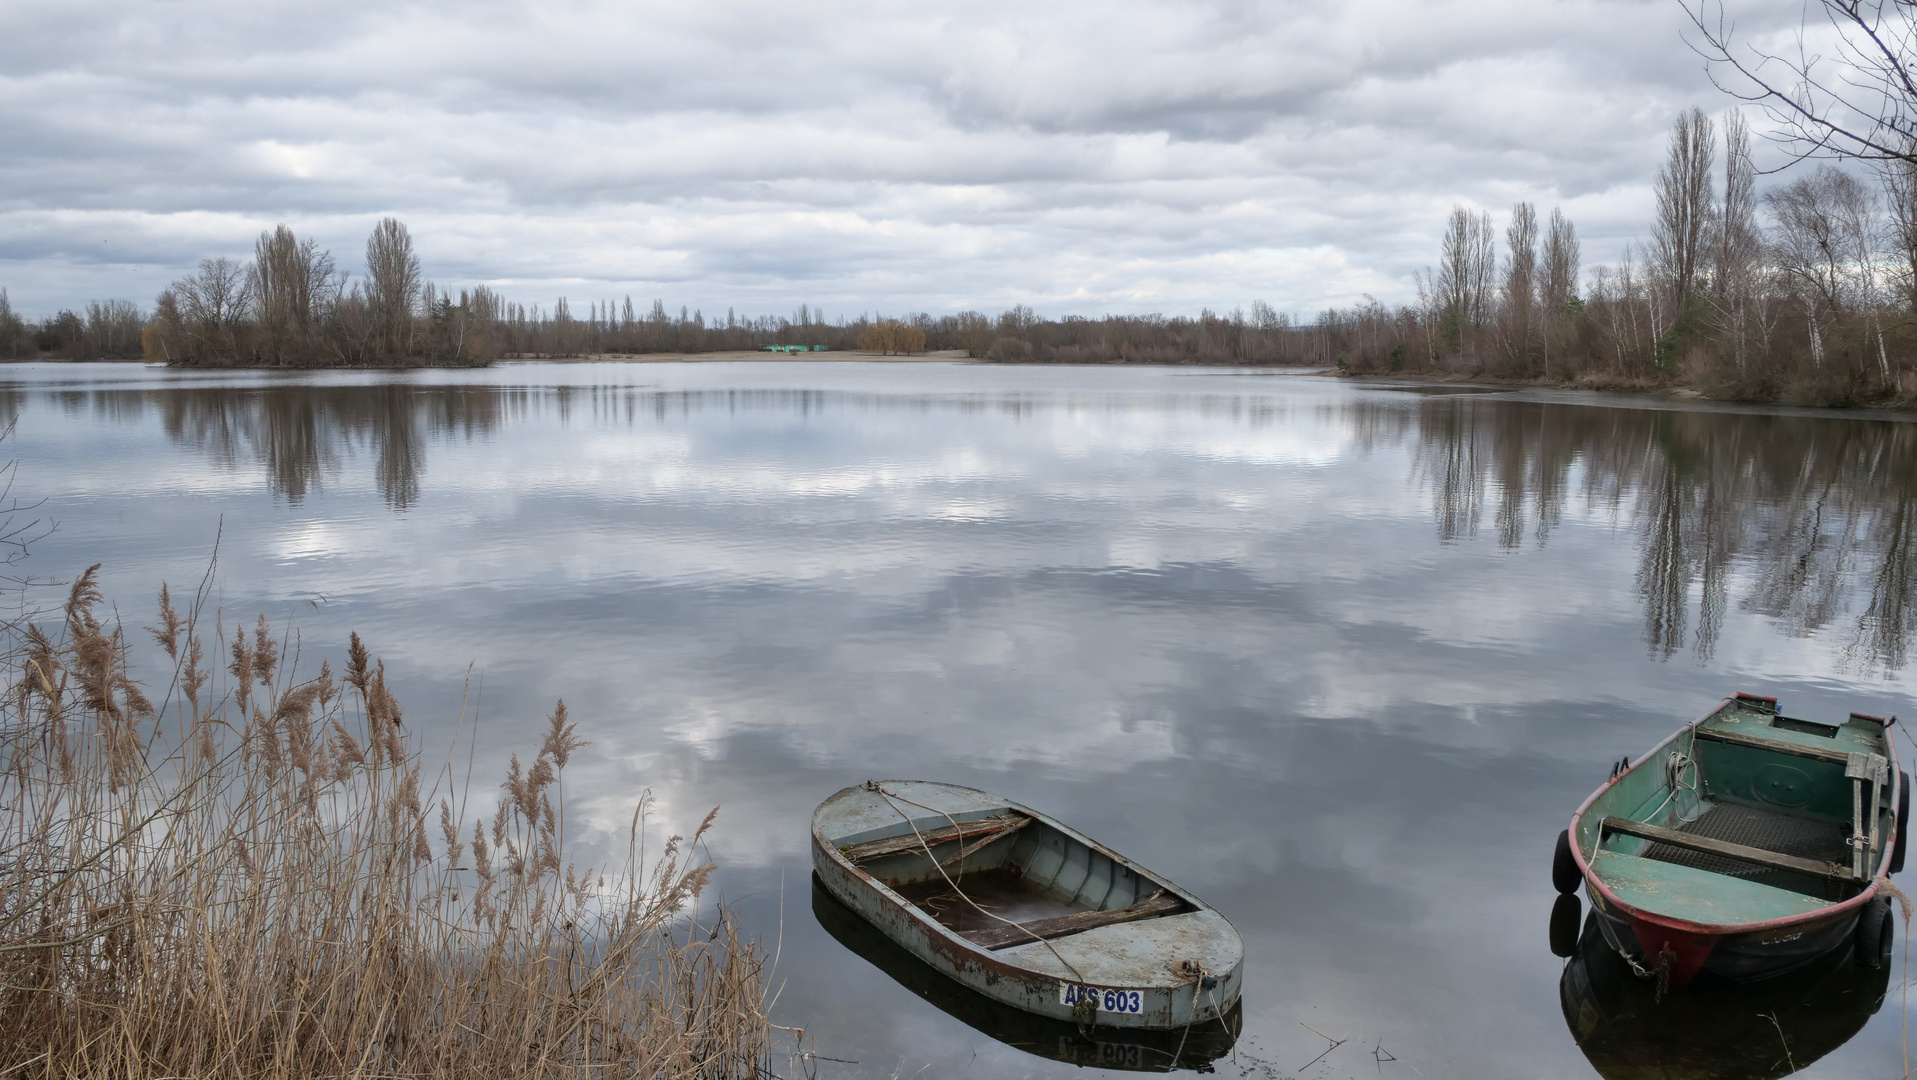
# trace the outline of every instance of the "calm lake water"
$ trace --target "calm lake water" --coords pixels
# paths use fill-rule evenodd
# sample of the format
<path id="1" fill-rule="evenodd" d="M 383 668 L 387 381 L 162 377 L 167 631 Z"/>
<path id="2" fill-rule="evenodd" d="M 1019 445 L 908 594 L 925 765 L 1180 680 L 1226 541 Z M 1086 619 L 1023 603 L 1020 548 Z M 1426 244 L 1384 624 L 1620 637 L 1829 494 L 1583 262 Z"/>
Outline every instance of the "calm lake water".
<path id="1" fill-rule="evenodd" d="M 0 367 L 0 408 L 16 414 L 17 490 L 59 526 L 33 547 L 27 570 L 65 577 L 95 562 L 128 624 L 147 624 L 159 584 L 196 585 L 218 541 L 217 589 L 225 618 L 296 624 L 309 655 L 339 656 L 351 629 L 387 660 L 412 730 L 443 745 L 463 706 L 478 717 L 478 775 L 492 778 L 562 696 L 593 745 L 568 768 L 565 788 L 591 849 L 622 833 L 642 788 L 657 795 L 656 821 L 687 830 L 716 804 L 717 893 L 778 953 L 778 1021 L 804 1030 L 821 1077 L 1084 1075 L 976 1030 L 984 1019 L 843 943 L 814 910 L 806 835 L 812 807 L 838 788 L 874 777 L 942 779 L 984 788 L 1053 813 L 1202 895 L 1236 923 L 1248 948 L 1242 1039 L 1215 1067 L 1227 1076 L 1591 1077 L 1776 1075 L 1824 1054 L 1804 1076 L 1900 1076 L 1901 969 L 1885 984 L 1844 967 L 1759 994 L 1661 1003 L 1595 955 L 1567 969 L 1546 947 L 1552 843 L 1617 757 L 1637 754 L 1735 689 L 1778 695 L 1792 714 L 1834 720 L 1852 709 L 1914 718 L 1909 651 L 1917 616 L 1917 426 L 1901 420 L 1670 405 L 1577 395 L 1360 386 L 1316 377 L 1187 369 L 1015 368 L 953 364 L 645 364 L 505 365 L 476 374 L 196 375 L 130 365 Z M 1053 1056 L 1074 1056 L 1044 1032 L 1011 1036 Z"/>

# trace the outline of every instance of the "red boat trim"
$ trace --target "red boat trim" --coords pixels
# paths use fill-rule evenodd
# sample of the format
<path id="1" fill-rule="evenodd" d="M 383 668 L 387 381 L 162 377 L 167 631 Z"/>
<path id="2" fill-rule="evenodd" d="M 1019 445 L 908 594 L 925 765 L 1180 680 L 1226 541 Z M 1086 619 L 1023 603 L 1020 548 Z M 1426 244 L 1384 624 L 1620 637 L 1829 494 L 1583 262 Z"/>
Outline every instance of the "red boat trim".
<path id="1" fill-rule="evenodd" d="M 1593 792 L 1575 811 L 1570 822 L 1571 852 L 1586 882 L 1609 905 L 1631 918 L 1682 933 L 1715 937 L 1767 932 L 1826 920 L 1861 907 L 1878 893 L 1880 885 L 1887 880 L 1887 866 L 1896 844 L 1896 825 L 1894 821 L 1881 843 L 1881 859 L 1867 887 L 1856 896 L 1810 913 L 1757 922 L 1719 924 L 1697 923 L 1645 911 L 1623 901 L 1595 875 L 1577 839 L 1579 823 L 1594 802 L 1617 778 L 1612 778 Z M 1774 698 L 1763 698 L 1741 693 L 1720 702 L 1711 712 L 1679 730 L 1633 761 L 1625 771 L 1629 772 L 1650 761 L 1682 737 L 1735 702 L 1753 700 L 1776 702 Z M 1885 740 L 1894 780 L 1888 803 L 1896 807 L 1903 779 L 1897 764 L 1894 746 Z"/>

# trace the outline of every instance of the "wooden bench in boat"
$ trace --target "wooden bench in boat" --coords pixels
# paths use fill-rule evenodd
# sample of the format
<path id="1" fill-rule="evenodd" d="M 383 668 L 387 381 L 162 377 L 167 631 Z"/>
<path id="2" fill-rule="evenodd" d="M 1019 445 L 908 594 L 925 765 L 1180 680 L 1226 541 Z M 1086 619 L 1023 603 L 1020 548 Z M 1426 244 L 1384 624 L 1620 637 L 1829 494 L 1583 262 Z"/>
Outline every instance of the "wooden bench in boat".
<path id="1" fill-rule="evenodd" d="M 1789 741 L 1701 726 L 1694 730 L 1694 738 L 1820 761 L 1842 766 L 1848 763 L 1850 752 L 1832 747 L 1811 746 Z"/>
<path id="2" fill-rule="evenodd" d="M 1036 920 L 1016 926 L 1004 925 L 958 932 L 960 936 L 983 948 L 994 951 L 1032 942 L 1038 939 L 1053 939 L 1105 926 L 1121 924 L 1176 913 L 1185 909 L 1182 902 L 1161 890 L 1152 896 L 1122 909 L 1086 911 L 1052 918 Z"/>
<path id="3" fill-rule="evenodd" d="M 942 863 L 956 862 L 993 841 L 1015 832 L 1031 823 L 1032 819 L 1020 814 L 1003 814 L 854 844 L 842 849 L 842 853 L 855 864 L 891 856 L 920 852 L 953 841 L 974 841 L 963 846 L 957 854 L 943 859 Z"/>
<path id="4" fill-rule="evenodd" d="M 1606 816 L 1601 823 L 1601 833 L 1616 833 L 1638 837 L 1658 843 L 1747 863 L 1833 881 L 1852 882 L 1859 880 L 1846 868 L 1837 864 L 1776 853 L 1745 845 L 1709 838 L 1615 816 Z"/>

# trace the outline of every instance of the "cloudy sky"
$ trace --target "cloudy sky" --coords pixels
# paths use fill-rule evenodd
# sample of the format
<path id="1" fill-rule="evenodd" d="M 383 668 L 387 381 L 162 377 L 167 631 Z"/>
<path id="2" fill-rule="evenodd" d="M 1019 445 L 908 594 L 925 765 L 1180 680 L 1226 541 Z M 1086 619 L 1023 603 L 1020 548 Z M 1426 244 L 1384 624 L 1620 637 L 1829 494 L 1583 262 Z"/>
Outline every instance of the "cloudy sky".
<path id="1" fill-rule="evenodd" d="M 675 4 L 492 0 L 425 6 L 343 2 L 301 5 L 215 0 L 0 0 L 0 283 L 28 316 L 107 297 L 143 302 L 203 256 L 246 254 L 259 231 L 281 222 L 318 239 L 354 274 L 372 223 L 390 213 L 410 225 L 430 278 L 455 285 L 488 282 L 525 303 L 617 297 L 740 312 L 995 311 L 1021 301 L 1048 315 L 1227 309 L 1259 299 L 1300 315 L 1372 294 L 1388 302 L 1413 296 L 1411 272 L 1433 262 L 1444 213 L 1458 201 L 1503 214 L 1516 199 L 1563 206 L 1585 235 L 1587 267 L 1645 231 L 1665 129 L 1682 107 L 1726 108 L 1684 40 L 1685 12 L 1675 0 L 1098 1 L 709 0 Z M 1803 8 L 1776 0 L 1730 0 L 1741 33 L 1757 39 L 1794 30 Z"/>

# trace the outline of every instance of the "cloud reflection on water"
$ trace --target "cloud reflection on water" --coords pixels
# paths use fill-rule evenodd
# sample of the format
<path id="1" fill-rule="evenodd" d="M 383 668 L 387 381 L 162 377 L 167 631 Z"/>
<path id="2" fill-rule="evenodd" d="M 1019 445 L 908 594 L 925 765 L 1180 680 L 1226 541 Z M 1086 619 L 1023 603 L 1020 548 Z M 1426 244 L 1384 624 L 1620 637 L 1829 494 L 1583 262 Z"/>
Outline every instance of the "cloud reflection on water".
<path id="1" fill-rule="evenodd" d="M 1546 543 L 1566 512 L 1614 515 L 1633 529 L 1640 547 L 1636 577 L 1647 647 L 1666 658 L 1687 650 L 1709 658 L 1730 608 L 1764 616 L 1792 636 L 1841 632 L 1846 658 L 1893 673 L 1908 664 L 1917 560 L 1917 425 L 1746 413 L 1622 409 L 1465 397 L 1426 398 L 1411 404 L 1360 397 L 1316 409 L 1317 441 L 1286 437 L 1291 411 L 1268 396 L 1203 394 L 1170 404 L 1222 422 L 1222 431 L 1192 439 L 1154 423 L 1110 423 L 1124 403 L 1072 395 L 921 395 L 797 390 L 653 390 L 623 386 L 382 385 L 62 392 L 63 404 L 126 420 L 153 406 L 168 436 L 229 468 L 260 469 L 273 493 L 296 505 L 339 473 L 352 446 L 371 449 L 374 485 L 390 508 L 404 511 L 420 499 L 432 444 L 489 437 L 503 425 L 545 411 L 568 424 L 663 426 L 711 411 L 806 417 L 836 409 L 859 413 L 992 413 L 1033 423 L 1050 414 L 1050 449 L 1063 458 L 1163 452 L 1257 464 L 1331 463 L 1345 452 L 1395 444 L 1413 448 L 1419 495 L 1430 502 L 1440 541 L 1456 543 L 1490 531 L 1503 549 Z M 647 487 L 742 495 L 828 496 L 1002 476 L 1006 465 L 962 455 L 907 467 L 897 463 L 838 460 L 824 470 L 779 448 L 743 469 L 687 470 L 652 461 Z M 1005 519 L 1015 513 L 1010 499 L 969 496 L 927 500 L 916 511 L 935 520 Z M 1159 564 L 1149 548 L 1113 550 L 1113 563 Z M 1226 491 L 1212 495 L 1242 510 L 1260 496 Z"/>

